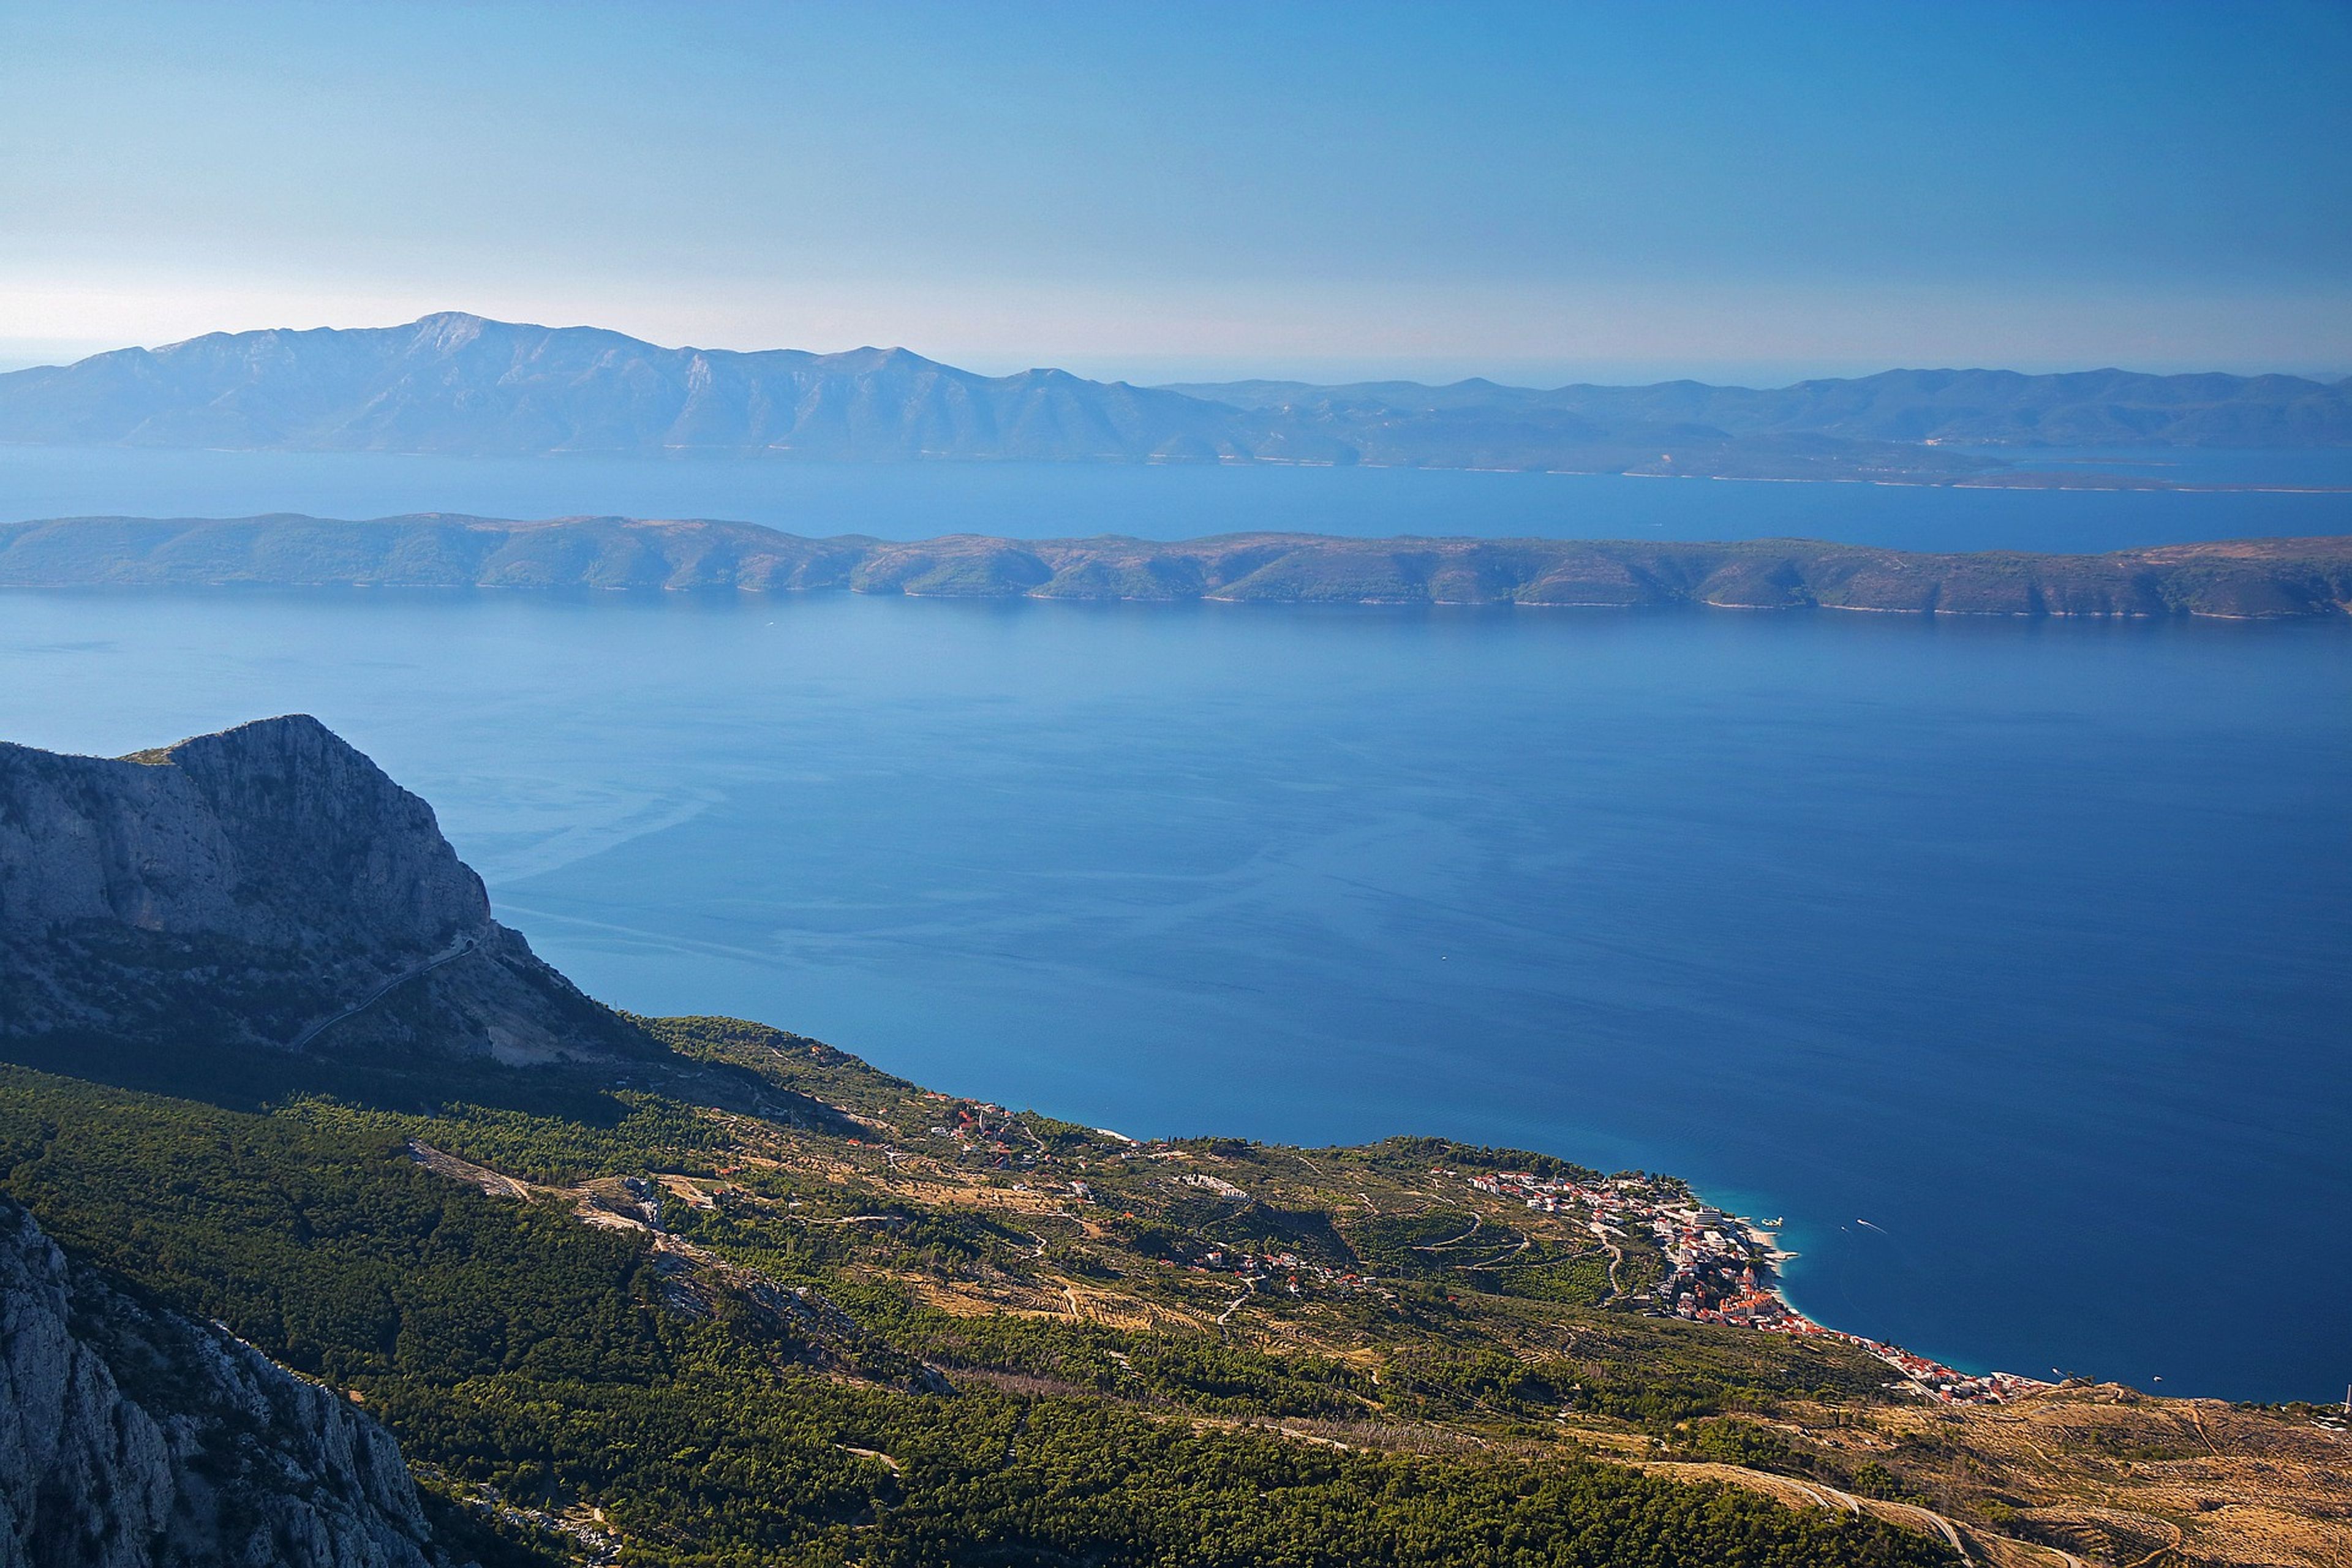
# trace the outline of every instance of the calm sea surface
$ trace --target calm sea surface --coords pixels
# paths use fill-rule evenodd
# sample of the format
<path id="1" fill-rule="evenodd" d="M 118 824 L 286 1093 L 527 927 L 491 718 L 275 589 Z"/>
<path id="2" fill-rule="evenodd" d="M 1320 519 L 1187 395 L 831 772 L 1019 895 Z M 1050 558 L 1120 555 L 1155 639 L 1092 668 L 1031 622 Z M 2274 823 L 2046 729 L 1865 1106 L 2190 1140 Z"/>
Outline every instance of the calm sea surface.
<path id="1" fill-rule="evenodd" d="M 2352 1373 L 2352 626 L 1971 624 L 1881 616 L 1460 611 L 331 592 L 296 595 L 0 595 L 0 735 L 107 753 L 289 709 L 316 712 L 431 800 L 509 921 L 596 994 L 637 1010 L 733 1012 L 818 1034 L 919 1080 L 1141 1134 L 1210 1131 L 1318 1142 L 1423 1131 L 1680 1173 L 1752 1214 L 1787 1216 L 1796 1300 L 1818 1316 L 1978 1368 L 2078 1372 L 2194 1394 L 2336 1397 Z"/>
<path id="2" fill-rule="evenodd" d="M 2001 455 L 2041 469 L 2136 473 L 2190 483 L 2337 487 L 2336 493 L 2014 491 L 1864 484 L 1803 484 L 1571 475 L 1265 467 L 928 463 L 870 465 L 649 458 L 457 459 L 369 454 L 288 454 L 0 447 L 0 521 L 76 515 L 230 516 L 278 511 L 362 518 L 425 510 L 523 519 L 586 514 L 746 520 L 814 536 L 854 532 L 899 540 L 969 531 L 1026 539 L 1119 533 L 1162 540 L 1261 529 L 1332 533 L 1714 540 L 1795 536 L 1928 551 L 1997 549 L 2092 552 L 2209 539 L 2352 533 L 2352 451 L 2009 451 Z"/>

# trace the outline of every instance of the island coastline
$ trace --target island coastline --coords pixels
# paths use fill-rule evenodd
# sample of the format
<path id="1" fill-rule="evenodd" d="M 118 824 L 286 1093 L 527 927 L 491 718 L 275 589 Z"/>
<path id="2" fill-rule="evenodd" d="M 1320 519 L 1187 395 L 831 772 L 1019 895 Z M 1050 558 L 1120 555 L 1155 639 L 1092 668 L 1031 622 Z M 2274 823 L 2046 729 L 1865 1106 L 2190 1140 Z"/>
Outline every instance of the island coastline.
<path id="1" fill-rule="evenodd" d="M 1030 541 L 966 534 L 901 542 L 858 535 L 809 537 L 744 522 L 583 516 L 530 522 L 429 513 L 356 521 L 284 514 L 233 519 L 75 518 L 0 525 L 0 587 L 308 587 L 593 589 L 781 594 L 837 591 L 909 597 L 1638 609 L 1825 610 L 2039 619 L 2326 619 L 2352 615 L 2352 535 L 2221 541 L 2081 555 L 2000 551 L 1940 554 L 1795 539 L 1713 542 L 1408 536 L 1374 539 L 1253 531 L 1161 542 L 1123 536 Z"/>

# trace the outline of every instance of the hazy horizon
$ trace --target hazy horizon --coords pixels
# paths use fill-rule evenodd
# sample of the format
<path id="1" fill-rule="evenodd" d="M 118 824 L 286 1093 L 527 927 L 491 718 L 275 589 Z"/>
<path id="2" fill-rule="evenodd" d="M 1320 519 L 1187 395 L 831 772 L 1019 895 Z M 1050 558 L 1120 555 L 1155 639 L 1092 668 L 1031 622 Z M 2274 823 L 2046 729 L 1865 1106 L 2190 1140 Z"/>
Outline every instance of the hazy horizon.
<path id="1" fill-rule="evenodd" d="M 390 330 L 439 314 L 468 315 L 511 325 L 616 331 L 662 348 L 751 353 L 782 350 L 830 354 L 867 351 L 904 351 L 966 371 L 999 377 L 1034 369 L 1058 369 L 1093 380 L 1151 387 L 1256 381 L 1308 383 L 1326 386 L 1391 381 L 1441 385 L 1478 379 L 1517 388 L 1548 389 L 1570 385 L 1638 386 L 1679 381 L 1768 390 L 1815 380 L 1853 379 L 1895 372 L 2005 371 L 2033 374 L 2119 371 L 2157 375 L 2214 373 L 2242 375 L 2284 374 L 2327 384 L 2352 378 L 2352 370 L 2269 365 L 1960 362 L 1937 363 L 1720 363 L 1670 366 L 1640 363 L 1580 364 L 1504 361 L 1497 365 L 1455 361 L 1314 361 L 1273 368 L 1223 359 L 1116 360 L 1102 365 L 1010 357 L 956 359 L 915 343 L 886 341 L 835 344 L 788 342 L 662 341 L 597 321 L 520 320 L 448 306 L 394 321 L 282 322 L 213 328 L 171 340 L 50 343 L 0 338 L 0 375 L 23 369 L 60 367 L 105 353 L 140 348 L 152 353 L 198 337 L 272 331 Z"/>
<path id="2" fill-rule="evenodd" d="M 2352 365 L 2352 16 L 2334 5 L 1928 9 L 1481 6 L 956 7 L 411 5 L 322 11 L 264 0 L 154 6 L 12 6 L 0 26 L 0 359 L 41 363 L 221 330 L 404 321 L 455 301 L 493 318 L 592 322 L 651 341 L 735 348 L 901 342 L 944 362 L 997 373 L 1044 363 L 1136 383 L 1253 377 L 1769 384 L 1911 364 L 2342 374 Z"/>

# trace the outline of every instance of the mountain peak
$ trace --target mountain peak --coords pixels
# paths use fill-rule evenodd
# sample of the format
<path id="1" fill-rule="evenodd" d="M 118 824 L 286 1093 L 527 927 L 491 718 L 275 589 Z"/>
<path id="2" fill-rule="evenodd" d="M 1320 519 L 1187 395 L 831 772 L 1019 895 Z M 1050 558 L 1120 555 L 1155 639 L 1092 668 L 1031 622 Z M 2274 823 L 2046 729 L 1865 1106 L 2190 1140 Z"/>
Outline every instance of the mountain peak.
<path id="1" fill-rule="evenodd" d="M 478 340 L 494 330 L 511 331 L 530 330 L 462 311 L 450 310 L 428 314 L 409 324 L 405 330 L 416 340 L 437 347 L 456 347 Z"/>
<path id="2" fill-rule="evenodd" d="M 2315 447 L 2352 445 L 2352 397 L 2344 386 L 2290 377 L 2159 376 L 2105 371 L 2041 376 L 1985 370 L 1900 371 L 1764 390 L 1674 381 L 1649 386 L 1507 387 L 1478 377 L 1439 387 L 1391 381 L 1336 387 L 1267 381 L 1134 391 L 1044 368 L 990 377 L 893 346 L 826 353 L 664 347 L 603 328 L 510 323 L 452 309 L 397 327 L 213 334 L 154 351 L 126 350 L 65 365 L 0 374 L 0 443 L 406 453 L 446 456 L 642 455 L 848 460 L 1304 461 L 1430 468 L 1641 469 L 1656 462 L 1661 442 L 1712 431 L 1713 455 L 1675 454 L 1729 478 L 1834 478 L 1910 469 L 1930 479 L 2000 468 L 1998 459 L 1958 458 L 1954 447 L 1999 445 Z M 1784 448 L 1794 436 L 1816 440 L 1800 462 Z"/>
<path id="3" fill-rule="evenodd" d="M 340 751 L 365 763 L 365 758 L 316 718 L 300 712 L 245 721 L 223 730 L 190 737 L 163 747 L 152 748 L 131 753 L 121 760 L 150 765 L 172 765 L 184 755 L 205 755 L 218 750 L 285 753 L 305 744 Z"/>
<path id="4" fill-rule="evenodd" d="M 441 834 L 431 808 L 315 718 L 298 714 L 261 720 L 115 759 L 68 756 L 0 742 L 0 1033 L 81 1035 L 332 1050 L 415 1048 L 526 1061 L 628 1049 L 635 1035 L 534 957 L 521 937 L 493 921 L 484 886 Z"/>

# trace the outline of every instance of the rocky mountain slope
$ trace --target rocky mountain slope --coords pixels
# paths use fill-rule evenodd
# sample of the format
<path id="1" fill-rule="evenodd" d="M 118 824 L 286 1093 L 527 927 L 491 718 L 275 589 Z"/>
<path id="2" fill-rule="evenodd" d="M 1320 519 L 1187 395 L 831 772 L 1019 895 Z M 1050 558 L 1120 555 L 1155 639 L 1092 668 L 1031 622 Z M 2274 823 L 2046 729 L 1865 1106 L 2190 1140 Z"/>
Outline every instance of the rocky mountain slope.
<path id="1" fill-rule="evenodd" d="M 2352 445 L 2352 386 L 2285 376 L 2148 376 L 2116 371 L 2032 376 L 1995 371 L 1906 371 L 1762 390 L 1678 382 L 1643 387 L 1517 388 L 1475 380 L 1435 388 L 1405 382 L 1336 386 L 1267 381 L 1150 389 L 1042 369 L 987 377 L 897 349 L 824 353 L 666 348 L 604 330 L 513 324 L 448 311 L 394 328 L 229 332 L 0 375 L 0 443 L 499 455 L 583 453 L 871 460 L 1256 461 L 1945 481 L 2009 472 L 2014 465 L 1948 445 Z M 2110 481 L 2078 473 L 2056 483 L 2095 486 Z"/>
<path id="2" fill-rule="evenodd" d="M 748 454 L 874 460 L 931 458 L 1120 460 L 1237 457 L 1250 416 L 1179 395 L 1090 382 L 1051 369 L 997 378 L 975 374 L 900 350 L 865 349 L 836 354 L 665 349 L 610 331 L 518 325 L 447 312 L 393 329 L 215 333 L 152 351 L 134 349 L 0 376 L 0 441 L 503 455 L 558 452 Z"/>
<path id="3" fill-rule="evenodd" d="M 442 1561 L 394 1437 L 344 1398 L 282 1370 L 239 1339 L 136 1300 L 91 1267 L 69 1263 L 18 1205 L 0 1198 L 0 1568 L 189 1568 L 267 1563 L 289 1568 L 421 1568 Z"/>
<path id="4" fill-rule="evenodd" d="M 72 1033 L 361 1053 L 403 1047 L 472 1053 L 518 1062 L 631 1048 L 628 1031 L 532 955 L 522 937 L 493 921 L 482 884 L 441 836 L 432 810 L 310 717 L 261 721 L 121 759 L 78 758 L 0 743 L 0 1035 Z"/>
<path id="5" fill-rule="evenodd" d="M 1239 534 L 1164 542 L 1117 537 L 1028 542 L 966 535 L 903 543 L 854 536 L 812 539 L 746 523 L 585 518 L 520 523 L 438 514 L 351 522 L 289 515 L 231 520 L 73 519 L 0 526 L 0 586 L 329 585 L 858 592 L 929 596 L 1650 607 L 1681 605 L 2017 616 L 2286 617 L 2340 616 L 2352 602 L 2352 537 L 2221 542 L 2082 556 L 2004 552 L 1931 554 L 1798 540 L 1720 543 L 1412 538 L 1372 540 L 1297 534 Z"/>

